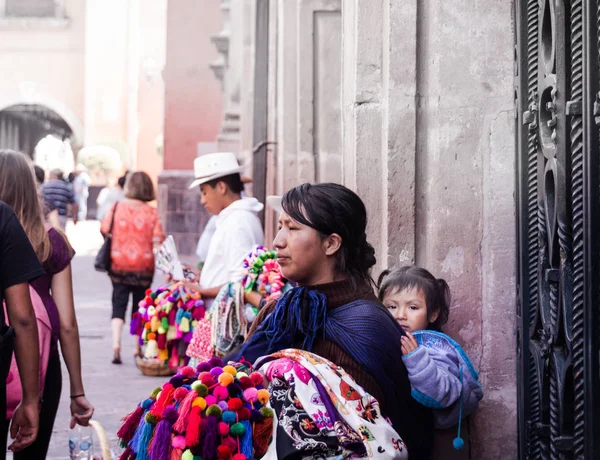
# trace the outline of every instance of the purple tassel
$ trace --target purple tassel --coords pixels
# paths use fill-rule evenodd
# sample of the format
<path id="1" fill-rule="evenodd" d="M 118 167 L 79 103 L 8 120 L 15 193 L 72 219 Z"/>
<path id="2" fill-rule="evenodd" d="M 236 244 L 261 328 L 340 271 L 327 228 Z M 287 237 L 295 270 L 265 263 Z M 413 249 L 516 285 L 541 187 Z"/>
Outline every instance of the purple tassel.
<path id="1" fill-rule="evenodd" d="M 205 418 L 202 429 L 203 444 L 202 451 L 202 457 L 206 459 L 211 459 L 216 457 L 217 453 L 218 441 L 219 437 L 218 430 L 218 420 L 215 416 L 211 415 Z"/>
<path id="2" fill-rule="evenodd" d="M 130 324 L 130 334 L 133 335 L 140 335 L 138 329 L 140 325 L 140 314 L 137 312 L 133 314 Z"/>
<path id="3" fill-rule="evenodd" d="M 177 410 L 172 406 L 168 406 L 164 411 L 162 415 L 162 420 L 157 425 L 154 432 L 154 438 L 150 452 L 149 460 L 161 460 L 170 458 L 171 450 L 171 433 L 172 427 L 178 417 Z"/>

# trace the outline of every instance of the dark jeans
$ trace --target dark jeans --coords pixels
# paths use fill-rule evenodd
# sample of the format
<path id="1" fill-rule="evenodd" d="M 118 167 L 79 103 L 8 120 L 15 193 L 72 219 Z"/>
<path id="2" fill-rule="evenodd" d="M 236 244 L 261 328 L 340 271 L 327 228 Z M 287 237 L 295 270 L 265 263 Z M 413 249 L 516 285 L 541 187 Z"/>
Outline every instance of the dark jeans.
<path id="1" fill-rule="evenodd" d="M 145 298 L 145 292 L 149 286 L 138 286 L 119 283 L 113 281 L 112 308 L 112 318 L 118 318 L 125 320 L 126 313 L 130 295 L 132 298 L 132 315 L 137 311 L 139 302 Z"/>
<path id="2" fill-rule="evenodd" d="M 45 381 L 43 397 L 40 413 L 38 437 L 32 445 L 22 451 L 16 452 L 13 456 L 14 460 L 20 460 L 45 459 L 47 454 L 55 420 L 59 405 L 62 388 L 62 376 L 60 359 L 58 351 L 50 354 Z M 4 420 L 2 434 L 2 450 L 0 453 L 0 458 L 5 458 L 7 438 L 9 430 L 10 420 Z"/>

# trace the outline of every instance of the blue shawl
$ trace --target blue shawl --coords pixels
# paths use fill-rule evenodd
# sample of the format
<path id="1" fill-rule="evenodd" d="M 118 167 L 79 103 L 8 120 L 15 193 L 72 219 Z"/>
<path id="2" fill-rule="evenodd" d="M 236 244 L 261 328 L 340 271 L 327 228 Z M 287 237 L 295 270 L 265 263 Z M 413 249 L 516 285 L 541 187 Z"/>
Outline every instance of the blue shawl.
<path id="1" fill-rule="evenodd" d="M 320 338 L 336 343 L 364 369 L 375 378 L 385 397 L 384 411 L 406 443 L 412 458 L 426 458 L 433 431 L 432 412 L 419 404 L 411 397 L 411 388 L 400 350 L 400 339 L 404 332 L 387 310 L 379 302 L 360 299 L 327 311 L 326 297 L 319 292 L 303 287 L 297 287 L 284 294 L 279 300 L 273 312 L 269 314 L 242 348 L 238 356 L 229 357 L 233 360 L 243 358 L 252 363 L 258 358 L 288 348 L 300 348 L 311 352 L 315 339 Z"/>

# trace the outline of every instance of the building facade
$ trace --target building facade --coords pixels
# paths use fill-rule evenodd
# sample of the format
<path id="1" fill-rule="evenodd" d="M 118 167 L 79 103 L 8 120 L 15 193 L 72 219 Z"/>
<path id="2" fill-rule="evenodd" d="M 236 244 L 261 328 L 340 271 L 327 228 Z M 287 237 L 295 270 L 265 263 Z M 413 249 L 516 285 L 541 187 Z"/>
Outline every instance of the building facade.
<path id="1" fill-rule="evenodd" d="M 438 433 L 435 458 L 517 459 L 517 410 L 515 282 L 516 267 L 514 57 L 513 11 L 510 2 L 485 2 L 321 0 L 222 0 L 233 18 L 238 10 L 242 15 L 242 27 L 231 33 L 230 48 L 235 40 L 242 48 L 242 71 L 225 69 L 225 100 L 240 100 L 239 154 L 249 165 L 255 179 L 254 194 L 260 199 L 304 182 L 338 181 L 357 191 L 366 203 L 370 220 L 367 235 L 376 248 L 378 263 L 374 274 L 389 266 L 417 263 L 448 281 L 454 298 L 446 331 L 463 345 L 479 370 L 486 397 L 469 424 L 468 449 L 452 453 L 451 442 L 456 433 Z M 264 216 L 268 240 L 273 235 L 275 215 L 269 211 Z"/>

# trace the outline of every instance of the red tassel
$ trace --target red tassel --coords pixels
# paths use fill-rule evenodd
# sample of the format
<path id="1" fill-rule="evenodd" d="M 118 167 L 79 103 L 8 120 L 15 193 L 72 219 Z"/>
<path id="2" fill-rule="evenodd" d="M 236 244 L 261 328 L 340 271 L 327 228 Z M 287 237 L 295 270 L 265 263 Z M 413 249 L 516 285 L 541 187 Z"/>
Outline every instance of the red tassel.
<path id="1" fill-rule="evenodd" d="M 171 453 L 171 455 L 170 460 L 181 460 L 183 454 L 183 450 L 181 449 L 173 449 Z"/>
<path id="2" fill-rule="evenodd" d="M 119 460 L 130 460 L 134 458 L 132 455 L 133 453 L 131 447 L 127 447 L 124 452 L 123 452 L 119 458 Z"/>
<path id="3" fill-rule="evenodd" d="M 124 422 L 120 428 L 117 433 L 118 438 L 125 444 L 129 443 L 133 437 L 139 425 L 142 416 L 144 411 L 140 404 L 133 412 L 124 418 Z"/>
<path id="4" fill-rule="evenodd" d="M 200 437 L 202 429 L 201 408 L 198 406 L 193 406 L 188 421 L 186 435 L 186 443 L 188 447 L 195 447 L 199 445 L 200 441 Z"/>
<path id="5" fill-rule="evenodd" d="M 253 445 L 256 458 L 260 458 L 265 455 L 267 451 L 273 435 L 273 418 L 266 418 L 259 422 L 255 423 L 253 433 Z"/>
<path id="6" fill-rule="evenodd" d="M 159 397 L 154 406 L 150 412 L 154 415 L 159 419 L 162 415 L 164 410 L 167 406 L 173 402 L 175 389 L 172 384 L 166 383 L 163 387 Z"/>
<path id="7" fill-rule="evenodd" d="M 162 350 L 166 349 L 167 344 L 166 333 L 164 334 L 159 334 L 157 338 L 157 344 L 159 349 Z"/>
<path id="8" fill-rule="evenodd" d="M 179 417 L 173 428 L 176 433 L 183 434 L 186 430 L 190 413 L 192 408 L 192 404 L 194 400 L 199 396 L 195 391 L 191 390 L 186 396 L 178 409 Z"/>

